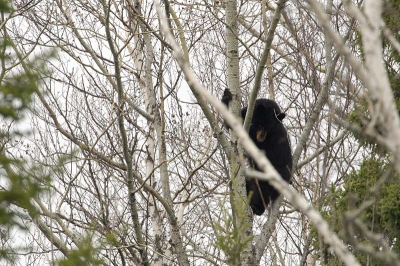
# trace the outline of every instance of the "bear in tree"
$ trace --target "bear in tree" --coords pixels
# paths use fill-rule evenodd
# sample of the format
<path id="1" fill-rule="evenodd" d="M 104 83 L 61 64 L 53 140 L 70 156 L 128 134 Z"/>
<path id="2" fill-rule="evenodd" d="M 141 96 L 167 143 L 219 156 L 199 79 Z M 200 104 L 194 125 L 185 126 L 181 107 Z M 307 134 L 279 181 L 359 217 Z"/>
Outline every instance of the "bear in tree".
<path id="1" fill-rule="evenodd" d="M 267 157 L 274 167 L 285 181 L 290 182 L 292 165 L 292 157 L 290 145 L 288 139 L 287 132 L 281 121 L 287 116 L 282 112 L 275 101 L 268 99 L 257 99 L 255 105 L 253 116 L 249 130 L 249 136 L 260 150 L 264 151 Z M 269 203 L 275 200 L 280 195 L 268 182 L 255 179 L 246 180 L 246 188 L 248 197 L 251 193 L 250 207 L 255 215 L 262 215 Z M 225 89 L 222 99 L 222 101 L 227 107 L 232 99 L 232 95 L 229 89 Z M 260 170 L 253 159 L 249 158 L 250 167 Z M 241 110 L 241 115 L 244 121 L 247 111 L 247 106 Z"/>

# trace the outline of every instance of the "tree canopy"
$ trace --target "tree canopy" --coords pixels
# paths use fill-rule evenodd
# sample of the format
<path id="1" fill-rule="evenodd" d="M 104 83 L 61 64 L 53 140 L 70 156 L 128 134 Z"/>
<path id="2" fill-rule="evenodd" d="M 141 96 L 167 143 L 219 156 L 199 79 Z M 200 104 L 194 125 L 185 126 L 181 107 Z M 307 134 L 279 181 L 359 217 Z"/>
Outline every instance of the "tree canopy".
<path id="1" fill-rule="evenodd" d="M 396 0 L 258 1 L 216 0 L 110 1 L 74 0 L 10 1 L 0 0 L 0 239 L 1 243 L 0 264 L 9 265 L 376 265 L 399 265 L 400 207 L 399 181 L 400 161 L 400 17 L 400 3 Z M 285 183 L 263 153 L 258 150 L 248 135 L 255 102 L 258 98 L 273 99 L 287 116 L 282 122 L 287 130 L 293 156 L 292 183 Z M 253 177 L 267 182 L 282 194 L 262 216 L 253 216 L 244 184 Z M 220 100 L 226 88 L 233 94 L 228 109 Z M 248 105 L 246 118 L 241 122 L 240 109 Z M 248 161 L 256 163 L 260 171 L 253 170 Z"/>

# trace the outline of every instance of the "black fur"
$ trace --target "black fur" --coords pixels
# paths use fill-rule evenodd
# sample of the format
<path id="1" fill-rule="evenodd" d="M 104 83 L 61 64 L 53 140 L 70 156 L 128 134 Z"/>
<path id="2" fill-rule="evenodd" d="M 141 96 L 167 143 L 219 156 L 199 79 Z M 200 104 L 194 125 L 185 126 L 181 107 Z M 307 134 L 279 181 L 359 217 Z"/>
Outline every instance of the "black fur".
<path id="1" fill-rule="evenodd" d="M 292 159 L 291 149 L 289 143 L 286 129 L 281 122 L 285 118 L 285 114 L 281 112 L 280 108 L 275 101 L 267 99 L 257 99 L 249 132 L 249 135 L 258 148 L 264 152 L 269 160 L 285 181 L 290 182 L 291 177 Z M 266 181 L 261 181 L 256 179 L 246 180 L 246 186 L 247 194 L 252 194 L 250 204 L 254 214 L 258 215 L 262 215 L 269 203 L 277 198 L 280 194 Z M 231 92 L 226 88 L 221 101 L 228 106 L 232 98 Z M 249 159 L 250 165 L 257 170 L 260 170 L 253 159 Z M 241 111 L 242 118 L 244 119 L 248 108 L 244 107 Z"/>

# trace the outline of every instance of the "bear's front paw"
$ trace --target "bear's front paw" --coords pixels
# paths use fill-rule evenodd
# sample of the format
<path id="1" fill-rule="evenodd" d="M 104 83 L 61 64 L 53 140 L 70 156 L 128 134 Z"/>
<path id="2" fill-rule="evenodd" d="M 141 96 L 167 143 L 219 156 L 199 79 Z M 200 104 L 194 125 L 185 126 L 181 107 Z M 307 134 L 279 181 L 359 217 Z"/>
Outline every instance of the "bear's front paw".
<path id="1" fill-rule="evenodd" d="M 221 100 L 224 104 L 228 106 L 230 101 L 232 100 L 232 94 L 228 88 L 227 87 L 224 91 L 222 98 L 222 100 Z"/>

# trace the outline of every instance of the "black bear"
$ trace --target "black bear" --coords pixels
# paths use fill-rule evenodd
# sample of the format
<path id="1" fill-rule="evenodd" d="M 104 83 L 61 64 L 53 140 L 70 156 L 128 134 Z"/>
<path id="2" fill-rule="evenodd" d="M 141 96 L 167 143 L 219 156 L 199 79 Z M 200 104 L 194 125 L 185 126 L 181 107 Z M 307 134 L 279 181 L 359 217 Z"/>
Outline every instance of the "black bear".
<path id="1" fill-rule="evenodd" d="M 282 112 L 275 101 L 268 99 L 257 99 L 255 105 L 253 116 L 249 130 L 249 136 L 260 150 L 264 151 L 267 157 L 274 167 L 285 181 L 289 182 L 291 178 L 292 160 L 291 150 L 288 139 L 287 132 L 281 121 L 287 116 Z M 258 215 L 262 215 L 269 203 L 277 198 L 279 194 L 268 182 L 255 179 L 246 180 L 246 185 L 247 195 L 251 194 L 250 206 L 254 214 Z M 226 88 L 221 101 L 229 107 L 229 103 L 232 99 L 232 93 Z M 249 160 L 251 167 L 260 170 L 251 157 Z M 244 121 L 247 111 L 247 106 L 241 110 L 241 115 Z"/>

